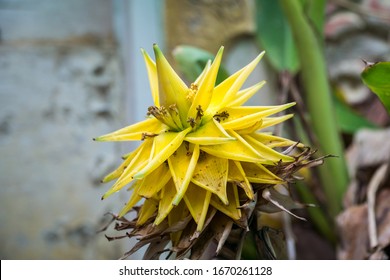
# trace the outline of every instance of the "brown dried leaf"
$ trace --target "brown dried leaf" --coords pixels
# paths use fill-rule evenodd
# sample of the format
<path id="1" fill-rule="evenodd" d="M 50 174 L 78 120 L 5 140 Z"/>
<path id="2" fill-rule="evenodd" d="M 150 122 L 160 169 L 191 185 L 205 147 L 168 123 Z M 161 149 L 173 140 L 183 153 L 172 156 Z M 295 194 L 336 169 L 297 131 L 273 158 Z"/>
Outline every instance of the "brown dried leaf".
<path id="1" fill-rule="evenodd" d="M 376 200 L 375 215 L 376 219 L 378 246 L 374 250 L 370 249 L 368 226 L 368 218 L 367 203 L 360 205 L 350 207 L 338 216 L 336 221 L 340 234 L 341 241 L 338 253 L 338 258 L 350 260 L 350 259 L 385 258 L 390 258 L 382 251 L 390 245 L 390 193 L 389 184 L 388 187 L 381 190 L 378 195 Z"/>
<path id="2" fill-rule="evenodd" d="M 146 238 L 141 240 L 137 242 L 131 250 L 124 254 L 124 256 L 120 259 L 125 259 L 127 258 L 144 246 L 151 243 L 160 242 L 164 240 L 168 240 L 169 242 L 168 236 L 163 237 L 157 236 L 156 237 Z"/>
<path id="3" fill-rule="evenodd" d="M 225 243 L 225 242 L 229 236 L 232 228 L 233 226 L 233 222 L 232 220 L 228 220 L 222 228 L 223 228 L 222 234 L 221 232 L 216 232 L 216 238 L 218 241 L 218 245 L 216 251 L 217 256 L 224 245 Z"/>
<path id="4" fill-rule="evenodd" d="M 211 231 L 205 231 L 197 240 L 197 242 L 193 243 L 193 245 L 191 249 L 191 254 L 190 259 L 195 260 L 207 259 L 211 259 L 216 256 L 216 251 L 217 245 L 214 239 Z"/>
<path id="5" fill-rule="evenodd" d="M 291 196 L 282 194 L 272 187 L 270 187 L 263 190 L 262 194 L 263 200 L 261 198 L 258 203 L 257 208 L 260 211 L 269 213 L 273 213 L 281 211 L 284 211 L 297 218 L 306 221 L 306 219 L 298 216 L 289 210 L 295 209 L 299 209 L 304 208 L 308 206 L 314 206 L 310 204 L 304 204 L 294 201 Z"/>
<path id="6" fill-rule="evenodd" d="M 179 221 L 178 222 L 173 224 L 162 232 L 162 234 L 174 233 L 175 232 L 183 230 L 188 224 L 191 221 L 192 217 L 191 215 L 190 215 Z"/>
<path id="7" fill-rule="evenodd" d="M 279 260 L 283 259 L 287 259 L 285 242 L 285 238 L 283 232 L 279 230 L 273 229 L 268 227 L 264 227 L 258 231 L 256 237 L 257 242 L 256 243 L 258 247 L 258 253 L 262 259 L 269 259 L 273 260 L 277 259 Z"/>
<path id="8" fill-rule="evenodd" d="M 338 258 L 344 260 L 361 259 L 365 258 L 369 249 L 368 241 L 367 220 L 367 204 L 362 204 L 364 205 L 353 206 L 349 208 L 342 213 L 337 217 L 336 222 L 338 226 L 340 234 L 340 247 L 338 253 Z"/>
<path id="9" fill-rule="evenodd" d="M 386 188 L 381 191 L 377 198 L 376 209 L 377 235 L 378 233 L 378 248 L 383 249 L 390 246 L 390 188 Z M 388 254 L 386 259 L 389 259 L 390 257 Z M 390 185 L 386 186 L 390 187 Z"/>
<path id="10" fill-rule="evenodd" d="M 352 177 L 356 176 L 358 171 L 364 168 L 375 166 L 377 166 L 386 162 L 390 161 L 390 128 L 386 129 L 378 130 L 363 129 L 356 133 L 354 137 L 353 142 L 350 148 L 348 149 L 346 157 L 348 162 L 348 166 L 350 170 Z"/>
<path id="11" fill-rule="evenodd" d="M 158 260 L 161 254 L 167 250 L 163 250 L 170 241 L 170 239 L 166 238 L 159 240 L 151 243 L 145 253 L 143 257 L 144 260 Z"/>

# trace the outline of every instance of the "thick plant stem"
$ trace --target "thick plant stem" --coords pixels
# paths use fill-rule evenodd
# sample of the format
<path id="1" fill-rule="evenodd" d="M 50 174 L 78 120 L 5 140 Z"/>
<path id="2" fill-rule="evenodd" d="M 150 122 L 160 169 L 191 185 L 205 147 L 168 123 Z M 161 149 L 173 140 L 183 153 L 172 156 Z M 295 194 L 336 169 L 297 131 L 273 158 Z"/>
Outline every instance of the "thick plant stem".
<path id="1" fill-rule="evenodd" d="M 327 238 L 328 241 L 333 244 L 336 244 L 337 238 L 332 226 L 329 222 L 329 219 L 319 207 L 308 207 L 307 210 L 310 216 L 313 220 L 313 224 L 322 235 Z M 314 195 L 307 187 L 307 186 L 300 182 L 295 183 L 295 188 L 299 194 L 303 201 L 312 203 L 313 204 L 318 205 L 318 201 Z"/>
<path id="2" fill-rule="evenodd" d="M 285 14 L 290 24 L 301 64 L 301 72 L 304 90 L 311 121 L 314 131 L 320 144 L 319 150 L 322 155 L 330 154 L 338 156 L 336 158 L 327 160 L 319 169 L 322 183 L 327 200 L 328 210 L 331 217 L 335 217 L 341 210 L 342 204 L 342 198 L 345 192 L 348 182 L 348 174 L 344 156 L 342 141 L 337 128 L 331 94 L 330 86 L 328 81 L 325 60 L 323 55 L 321 46 L 317 39 L 313 30 L 302 9 L 301 1 L 297 0 L 280 0 Z"/>

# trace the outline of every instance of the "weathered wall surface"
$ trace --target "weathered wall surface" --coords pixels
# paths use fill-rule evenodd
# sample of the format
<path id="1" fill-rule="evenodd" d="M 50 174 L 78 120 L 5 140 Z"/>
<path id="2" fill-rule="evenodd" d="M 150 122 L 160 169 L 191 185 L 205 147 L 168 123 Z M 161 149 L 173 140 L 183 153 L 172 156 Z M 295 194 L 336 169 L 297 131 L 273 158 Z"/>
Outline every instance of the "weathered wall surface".
<path id="1" fill-rule="evenodd" d="M 252 0 L 200 0 L 196 1 L 188 0 L 165 0 L 164 10 L 166 45 L 168 56 L 170 51 L 174 50 L 178 45 L 190 45 L 204 49 L 215 54 L 222 44 L 225 48 L 223 58 L 224 65 L 231 74 L 245 66 L 263 50 L 259 47 L 254 38 L 256 29 L 255 20 L 255 2 Z M 262 80 L 266 80 L 267 84 L 246 104 L 251 105 L 270 105 L 278 103 L 276 91 L 274 84 L 275 75 L 271 75 L 264 57 L 263 61 L 257 66 L 244 85 L 244 87 L 252 85 Z"/>
<path id="2" fill-rule="evenodd" d="M 95 233 L 104 223 L 105 212 L 118 208 L 124 201 L 120 194 L 106 201 L 101 201 L 100 197 L 110 186 L 98 183 L 102 176 L 116 166 L 120 158 L 120 147 L 112 143 L 94 143 L 91 138 L 123 126 L 123 103 L 123 77 L 120 57 L 112 37 L 112 2 L 104 0 L 38 1 L 20 1 L 1 1 L 0 8 L 1 43 L 0 48 L 0 198 L 0 259 L 104 259 L 117 258 L 125 251 L 120 242 L 108 242 L 102 233 Z"/>

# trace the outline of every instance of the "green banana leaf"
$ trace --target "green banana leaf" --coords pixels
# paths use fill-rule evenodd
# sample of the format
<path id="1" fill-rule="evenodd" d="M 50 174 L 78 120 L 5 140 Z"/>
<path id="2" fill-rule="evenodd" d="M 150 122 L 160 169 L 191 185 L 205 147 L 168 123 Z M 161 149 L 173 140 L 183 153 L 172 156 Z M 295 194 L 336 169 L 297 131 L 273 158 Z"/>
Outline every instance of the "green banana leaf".
<path id="1" fill-rule="evenodd" d="M 303 5 L 303 7 L 308 18 L 319 40 L 319 41 L 323 41 L 324 32 L 325 16 L 326 0 L 301 0 L 301 5 Z"/>
<path id="2" fill-rule="evenodd" d="M 261 46 L 267 53 L 266 57 L 274 68 L 278 71 L 282 71 L 286 70 L 294 74 L 299 68 L 299 60 L 297 55 L 297 51 L 295 46 L 290 28 L 281 8 L 279 1 L 261 0 L 255 0 L 256 8 L 256 24 L 257 26 L 256 39 Z"/>
<path id="3" fill-rule="evenodd" d="M 390 115 L 390 62 L 379 62 L 373 64 L 369 62 L 361 74 L 362 81 L 367 85 L 370 90 L 376 94 L 382 102 Z"/>
<path id="4" fill-rule="evenodd" d="M 335 105 L 335 110 L 337 122 L 340 130 L 344 133 L 353 134 L 362 128 L 377 128 L 377 126 L 362 116 L 353 111 L 350 107 L 343 103 L 338 99 L 334 97 Z"/>
<path id="5" fill-rule="evenodd" d="M 202 49 L 196 47 L 185 45 L 180 45 L 174 49 L 173 53 L 173 57 L 176 63 L 179 70 L 187 81 L 191 82 L 195 81 L 202 71 L 209 60 L 213 61 L 216 56 Z M 221 65 L 218 73 L 216 81 L 216 85 L 217 85 L 228 77 L 228 72 L 223 65 Z"/>

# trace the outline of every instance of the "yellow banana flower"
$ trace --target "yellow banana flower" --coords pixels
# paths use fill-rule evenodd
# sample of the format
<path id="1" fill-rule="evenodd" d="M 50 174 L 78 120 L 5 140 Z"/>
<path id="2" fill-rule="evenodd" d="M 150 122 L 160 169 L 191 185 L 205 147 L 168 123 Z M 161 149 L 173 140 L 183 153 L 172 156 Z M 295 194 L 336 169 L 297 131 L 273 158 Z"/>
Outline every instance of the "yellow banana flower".
<path id="1" fill-rule="evenodd" d="M 253 200 L 255 195 L 252 184 L 279 184 L 285 181 L 269 170 L 269 166 L 273 167 L 280 163 L 294 162 L 294 158 L 279 152 L 273 148 L 295 145 L 294 141 L 272 135 L 263 129 L 289 119 L 293 115 L 272 116 L 294 105 L 290 103 L 278 106 L 243 106 L 266 82 L 261 82 L 251 87 L 242 89 L 244 83 L 263 56 L 264 51 L 250 63 L 216 86 L 216 78 L 221 62 L 224 48 L 221 47 L 212 63 L 207 64 L 200 76 L 192 84 L 187 85 L 172 68 L 157 45 L 153 45 L 156 62 L 142 49 L 149 79 L 154 105 L 147 108 L 147 116 L 145 120 L 94 139 L 98 141 L 129 141 L 142 140 L 140 146 L 125 157 L 123 164 L 102 180 L 106 182 L 116 179 L 116 183 L 103 195 L 103 199 L 122 189 L 130 187 L 131 193 L 129 201 L 120 212 L 119 217 L 125 216 L 139 201 L 143 200 L 136 223 L 140 227 L 146 223 L 152 223 L 155 228 L 165 221 L 170 225 L 190 215 L 196 225 L 196 232 L 201 232 L 205 225 L 209 213 L 218 211 L 236 222 L 240 220 L 242 213 L 240 202 L 243 194 L 248 202 Z M 171 233 L 172 243 L 178 240 L 180 233 Z"/>

